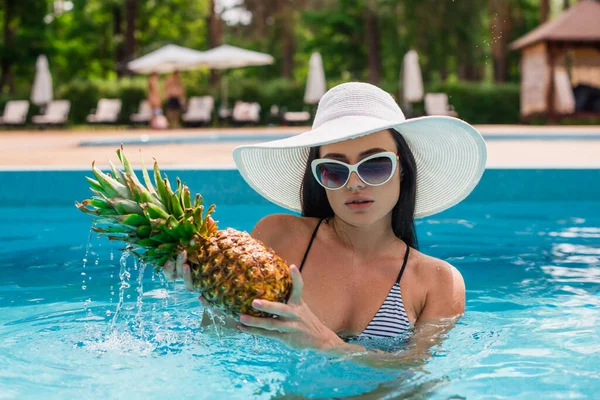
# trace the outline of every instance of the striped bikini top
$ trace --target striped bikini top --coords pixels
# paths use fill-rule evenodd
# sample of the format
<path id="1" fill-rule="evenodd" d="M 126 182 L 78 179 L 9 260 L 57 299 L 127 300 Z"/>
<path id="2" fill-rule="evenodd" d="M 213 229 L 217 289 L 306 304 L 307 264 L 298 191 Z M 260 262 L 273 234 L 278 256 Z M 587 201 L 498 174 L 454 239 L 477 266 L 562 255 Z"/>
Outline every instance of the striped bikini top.
<path id="1" fill-rule="evenodd" d="M 374 337 L 394 337 L 406 333 L 410 327 L 410 323 L 403 304 L 400 286 L 400 280 L 407 264 L 410 248 L 408 245 L 407 247 L 402 266 L 396 281 L 390 290 L 385 300 L 364 331 L 357 338 Z M 300 266 L 299 271 L 301 272 L 308 255 L 309 251 L 316 236 L 319 227 L 324 219 L 321 219 L 314 230 Z"/>

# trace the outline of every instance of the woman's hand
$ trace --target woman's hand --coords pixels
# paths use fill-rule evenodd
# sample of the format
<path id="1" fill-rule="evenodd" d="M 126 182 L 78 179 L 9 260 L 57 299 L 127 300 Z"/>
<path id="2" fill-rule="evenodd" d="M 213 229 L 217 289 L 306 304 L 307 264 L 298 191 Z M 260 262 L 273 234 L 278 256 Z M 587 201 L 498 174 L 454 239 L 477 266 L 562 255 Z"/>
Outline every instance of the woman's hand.
<path id="1" fill-rule="evenodd" d="M 255 299 L 252 304 L 255 309 L 277 315 L 279 318 L 263 318 L 246 315 L 240 315 L 240 330 L 243 332 L 276 339 L 293 348 L 310 348 L 322 350 L 329 349 L 343 342 L 339 337 L 319 320 L 302 300 L 303 280 L 297 267 L 293 264 L 290 268 L 292 279 L 292 293 L 287 304 L 265 300 Z"/>
<path id="2" fill-rule="evenodd" d="M 178 254 L 175 263 L 171 260 L 167 261 L 163 267 L 163 271 L 165 278 L 169 281 L 174 281 L 178 279 L 178 278 L 182 278 L 185 286 L 188 291 L 194 291 L 192 276 L 190 267 L 187 263 L 187 253 L 185 250 Z"/>

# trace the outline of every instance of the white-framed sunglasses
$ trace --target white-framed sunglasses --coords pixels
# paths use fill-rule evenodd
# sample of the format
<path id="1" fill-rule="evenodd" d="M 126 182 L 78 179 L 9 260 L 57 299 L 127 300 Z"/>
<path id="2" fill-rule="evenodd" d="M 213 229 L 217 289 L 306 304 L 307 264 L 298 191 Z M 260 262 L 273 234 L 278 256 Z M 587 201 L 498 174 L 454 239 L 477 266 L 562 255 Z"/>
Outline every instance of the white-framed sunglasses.
<path id="1" fill-rule="evenodd" d="M 348 164 L 341 161 L 330 159 L 316 159 L 311 162 L 312 171 L 315 178 L 320 185 L 329 190 L 338 190 L 346 185 L 352 172 L 355 172 L 364 183 L 371 186 L 379 186 L 388 182 L 394 174 L 399 156 L 393 152 L 381 152 L 367 157 L 355 164 Z"/>

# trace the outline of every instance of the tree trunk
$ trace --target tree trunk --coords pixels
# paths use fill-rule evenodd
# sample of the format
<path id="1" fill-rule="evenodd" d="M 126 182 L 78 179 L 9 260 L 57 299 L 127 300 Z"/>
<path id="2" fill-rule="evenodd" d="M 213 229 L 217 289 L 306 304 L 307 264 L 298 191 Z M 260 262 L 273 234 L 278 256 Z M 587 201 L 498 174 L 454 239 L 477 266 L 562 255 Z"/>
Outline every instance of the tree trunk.
<path id="1" fill-rule="evenodd" d="M 215 0 L 210 0 L 210 6 L 208 21 L 208 37 L 209 47 L 212 48 L 219 46 L 222 42 L 222 31 L 221 22 L 216 12 L 215 7 Z M 212 87 L 217 87 L 219 80 L 219 72 L 211 68 L 209 82 Z"/>
<path id="2" fill-rule="evenodd" d="M 570 4 L 569 0 L 563 0 L 563 10 L 567 10 L 570 6 Z"/>
<path id="3" fill-rule="evenodd" d="M 510 38 L 510 34 L 512 23 L 511 7 L 510 2 L 503 0 L 489 0 L 488 4 L 489 26 L 489 31 L 491 38 L 491 46 L 493 62 L 494 76 L 494 81 L 498 83 L 506 81 L 508 76 L 508 42 Z"/>
<path id="4" fill-rule="evenodd" d="M 376 85 L 380 82 L 382 69 L 380 53 L 380 42 L 379 23 L 378 18 L 374 11 L 372 1 L 368 1 L 365 9 L 366 29 L 366 43 L 368 54 L 368 69 L 369 67 L 368 78 L 369 82 Z"/>
<path id="5" fill-rule="evenodd" d="M 292 7 L 286 6 L 286 0 L 278 0 L 279 26 L 281 34 L 282 58 L 282 69 L 281 71 L 282 77 L 291 79 L 293 75 L 295 44 L 294 34 L 295 30 L 294 11 Z"/>
<path id="6" fill-rule="evenodd" d="M 124 52 L 123 57 L 121 61 L 123 65 L 122 69 L 125 73 L 126 69 L 126 63 L 132 60 L 135 56 L 136 44 L 135 31 L 136 33 L 137 9 L 137 0 L 126 0 L 125 4 L 126 28 L 124 44 Z"/>
<path id="7" fill-rule="evenodd" d="M 548 20 L 550 13 L 550 0 L 540 0 L 540 24 L 545 22 Z"/>
<path id="8" fill-rule="evenodd" d="M 15 10 L 15 0 L 4 0 L 4 24 L 3 35 L 4 47 L 9 50 L 2 55 L 2 63 L 1 61 L 2 72 L 0 78 L 0 92 L 4 92 L 4 87 L 8 85 L 10 95 L 15 95 L 15 81 L 12 72 L 12 66 L 14 59 L 12 56 L 12 51 L 15 31 L 15 27 L 13 26 Z"/>
<path id="9" fill-rule="evenodd" d="M 113 8 L 113 40 L 115 44 L 115 69 L 118 77 L 122 77 L 124 74 L 123 62 L 124 50 L 123 45 L 122 22 L 122 11 L 119 5 L 115 5 Z"/>

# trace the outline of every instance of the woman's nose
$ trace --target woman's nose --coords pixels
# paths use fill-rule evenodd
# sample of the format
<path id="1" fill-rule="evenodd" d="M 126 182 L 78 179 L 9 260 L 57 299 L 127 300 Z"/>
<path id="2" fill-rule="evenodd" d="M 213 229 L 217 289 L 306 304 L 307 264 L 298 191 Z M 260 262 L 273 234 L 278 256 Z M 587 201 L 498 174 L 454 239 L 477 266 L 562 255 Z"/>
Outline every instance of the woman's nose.
<path id="1" fill-rule="evenodd" d="M 364 183 L 357 174 L 356 172 L 352 172 L 347 183 L 347 188 L 350 189 L 356 189 L 364 187 Z"/>

